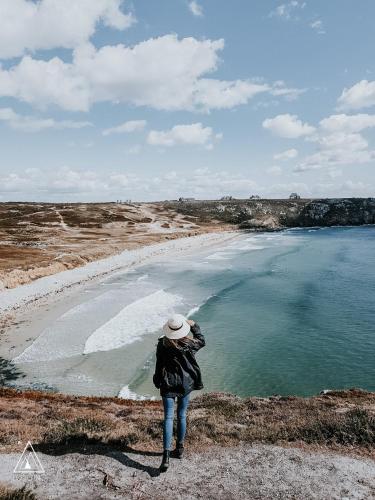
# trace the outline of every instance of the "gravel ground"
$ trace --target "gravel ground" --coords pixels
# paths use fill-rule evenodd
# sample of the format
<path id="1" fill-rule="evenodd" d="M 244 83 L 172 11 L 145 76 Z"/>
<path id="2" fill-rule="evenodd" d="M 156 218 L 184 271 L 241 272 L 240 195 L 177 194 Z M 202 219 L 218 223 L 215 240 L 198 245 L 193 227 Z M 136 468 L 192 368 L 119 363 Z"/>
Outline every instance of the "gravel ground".
<path id="1" fill-rule="evenodd" d="M 36 492 L 38 499 L 110 499 L 127 498 L 131 499 L 176 500 L 222 498 L 226 500 L 242 498 L 257 499 L 375 499 L 375 462 L 369 459 L 352 458 L 332 453 L 317 453 L 294 448 L 287 448 L 265 445 L 242 445 L 229 448 L 213 447 L 201 453 L 187 452 L 183 460 L 171 459 L 170 469 L 165 473 L 160 474 L 158 469 L 161 459 L 160 454 L 151 452 L 137 453 L 110 451 L 105 454 L 92 450 L 85 454 L 71 453 L 59 456 L 48 455 L 39 452 L 38 456 L 45 469 L 45 474 L 14 474 L 13 470 L 19 458 L 19 454 L 0 454 L 0 479 L 9 485 L 20 486 L 25 484 Z"/>

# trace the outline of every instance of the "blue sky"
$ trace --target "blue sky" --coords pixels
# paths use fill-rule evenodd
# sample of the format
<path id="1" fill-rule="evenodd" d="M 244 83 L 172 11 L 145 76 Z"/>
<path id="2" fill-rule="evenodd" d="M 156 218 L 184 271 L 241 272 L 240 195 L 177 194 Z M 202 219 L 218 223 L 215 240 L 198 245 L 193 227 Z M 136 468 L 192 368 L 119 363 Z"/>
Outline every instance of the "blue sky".
<path id="1" fill-rule="evenodd" d="M 111 0 L 2 0 L 0 6 L 0 120 L 1 142 L 0 171 L 0 200 L 65 201 L 157 200 L 186 196 L 213 198 L 228 194 L 241 198 L 256 194 L 266 197 L 286 197 L 293 191 L 311 197 L 374 196 L 375 69 L 373 56 L 375 4 L 370 0 L 293 0 L 289 1 L 263 0 L 137 0 L 131 1 Z"/>

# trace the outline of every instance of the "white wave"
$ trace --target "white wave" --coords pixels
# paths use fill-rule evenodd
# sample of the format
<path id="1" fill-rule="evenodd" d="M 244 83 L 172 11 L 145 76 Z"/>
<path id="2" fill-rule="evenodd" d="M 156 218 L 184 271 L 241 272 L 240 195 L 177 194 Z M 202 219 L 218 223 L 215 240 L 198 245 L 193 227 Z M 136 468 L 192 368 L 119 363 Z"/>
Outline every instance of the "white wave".
<path id="1" fill-rule="evenodd" d="M 109 286 L 122 285 L 123 288 L 139 284 L 139 283 L 148 279 L 148 274 L 144 274 L 135 279 L 131 281 L 109 281 L 100 283 L 101 286 Z"/>
<path id="2" fill-rule="evenodd" d="M 135 341 L 145 334 L 157 331 L 161 328 L 169 315 L 173 314 L 175 307 L 182 304 L 182 297 L 168 293 L 163 290 L 159 290 L 126 306 L 115 316 L 92 333 L 92 334 L 87 340 L 84 349 L 84 354 L 99 351 L 107 351 L 122 347 Z"/>
<path id="3" fill-rule="evenodd" d="M 124 283 L 122 282 L 116 282 L 112 281 L 114 282 L 106 282 L 100 283 L 100 286 L 108 286 L 121 285 Z"/>
<path id="4" fill-rule="evenodd" d="M 268 234 L 267 232 L 267 235 L 261 234 L 263 235 L 254 236 L 246 240 L 248 241 L 252 241 L 255 239 L 261 239 L 270 240 L 281 239 L 286 237 L 285 234 L 281 233 Z"/>
<path id="5" fill-rule="evenodd" d="M 270 247 L 260 245 L 252 244 L 248 244 L 248 245 L 239 246 L 238 245 L 237 250 L 243 251 L 252 250 L 262 250 Z"/>
<path id="6" fill-rule="evenodd" d="M 206 304 L 208 300 L 209 300 L 215 295 L 211 295 L 207 297 L 202 303 L 195 306 L 191 308 L 186 316 L 188 318 L 194 314 L 196 314 L 204 304 Z"/>
<path id="7" fill-rule="evenodd" d="M 115 301 L 118 296 L 117 290 L 108 290 L 105 293 L 76 305 L 66 311 L 51 324 L 47 326 L 35 340 L 21 353 L 12 360 L 16 363 L 29 363 L 54 360 L 81 355 L 85 340 L 89 334 L 98 324 L 98 311 L 101 311 Z"/>
<path id="8" fill-rule="evenodd" d="M 199 311 L 201 307 L 201 305 L 198 305 L 191 308 L 186 317 L 188 318 Z"/>
<path id="9" fill-rule="evenodd" d="M 233 255 L 232 253 L 224 252 L 217 252 L 215 253 L 210 255 L 206 257 L 206 259 L 211 260 L 229 260 Z"/>
<path id="10" fill-rule="evenodd" d="M 141 400 L 156 400 L 155 396 L 146 395 L 142 395 L 138 394 L 133 391 L 130 390 L 128 385 L 125 385 L 120 391 L 118 395 L 118 397 L 122 399 Z"/>
<path id="11" fill-rule="evenodd" d="M 147 263 L 163 261 L 169 258 L 174 258 L 178 252 L 189 252 L 200 251 L 202 247 L 225 242 L 236 235 L 232 232 L 211 233 L 190 237 L 182 238 L 146 246 L 132 250 L 126 250 L 120 253 L 104 259 L 91 262 L 83 266 L 40 278 L 31 283 L 14 288 L 1 291 L 0 311 L 16 308 L 36 299 L 50 294 L 59 292 L 72 285 L 85 282 L 95 277 L 102 276 L 107 273 L 113 274 L 131 272 L 131 268 Z"/>
<path id="12" fill-rule="evenodd" d="M 136 281 L 138 282 L 148 279 L 149 275 L 147 274 L 145 274 L 143 275 L 139 277 L 138 277 Z"/>

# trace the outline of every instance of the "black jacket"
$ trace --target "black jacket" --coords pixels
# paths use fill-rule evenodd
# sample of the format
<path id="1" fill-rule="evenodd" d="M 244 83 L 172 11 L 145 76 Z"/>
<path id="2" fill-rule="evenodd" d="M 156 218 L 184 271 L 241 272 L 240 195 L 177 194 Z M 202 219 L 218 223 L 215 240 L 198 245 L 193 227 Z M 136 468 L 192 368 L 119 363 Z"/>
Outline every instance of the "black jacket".
<path id="1" fill-rule="evenodd" d="M 160 389 L 160 395 L 168 397 L 185 396 L 193 390 L 198 390 L 203 388 L 202 379 L 200 369 L 195 358 L 195 353 L 200 349 L 205 346 L 205 339 L 200 329 L 199 325 L 195 323 L 190 330 L 193 335 L 193 339 L 185 346 L 178 349 L 172 346 L 165 346 L 163 342 L 164 336 L 159 337 L 156 353 L 156 363 L 155 372 L 153 376 L 153 382 L 156 387 Z"/>

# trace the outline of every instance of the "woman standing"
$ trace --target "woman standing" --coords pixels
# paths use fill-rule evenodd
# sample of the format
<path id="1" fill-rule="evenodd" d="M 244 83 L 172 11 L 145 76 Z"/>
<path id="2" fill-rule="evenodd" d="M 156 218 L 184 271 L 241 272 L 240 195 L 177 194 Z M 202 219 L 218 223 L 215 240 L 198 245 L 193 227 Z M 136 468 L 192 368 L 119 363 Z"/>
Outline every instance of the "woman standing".
<path id="1" fill-rule="evenodd" d="M 192 320 L 188 320 L 180 314 L 174 314 L 163 327 L 164 335 L 159 338 L 156 353 L 156 365 L 153 380 L 155 386 L 160 389 L 160 394 L 163 400 L 164 412 L 163 435 L 163 457 L 160 469 L 162 473 L 168 469 L 173 435 L 174 402 L 177 397 L 177 437 L 176 448 L 173 453 L 175 457 L 182 458 L 183 454 L 186 429 L 186 414 L 191 390 L 202 390 L 203 386 L 200 369 L 195 358 L 195 353 L 201 348 L 205 346 L 205 340 L 200 330 L 199 325 Z"/>

